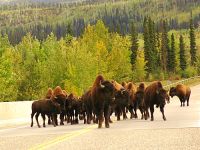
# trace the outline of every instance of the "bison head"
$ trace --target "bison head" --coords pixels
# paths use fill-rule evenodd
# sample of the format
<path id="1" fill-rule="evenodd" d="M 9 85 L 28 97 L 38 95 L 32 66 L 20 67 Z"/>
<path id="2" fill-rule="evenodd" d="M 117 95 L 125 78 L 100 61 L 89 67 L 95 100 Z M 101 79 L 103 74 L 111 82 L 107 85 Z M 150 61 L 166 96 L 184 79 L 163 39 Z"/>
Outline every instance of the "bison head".
<path id="1" fill-rule="evenodd" d="M 157 108 L 159 104 L 161 106 L 159 107 L 164 107 L 165 103 L 166 105 L 166 100 L 168 104 L 170 101 L 170 99 L 168 93 L 165 89 L 160 89 L 156 91 L 157 95 Z"/>
<path id="2" fill-rule="evenodd" d="M 176 88 L 175 87 L 171 87 L 170 90 L 169 94 L 173 99 L 173 96 L 177 95 L 176 94 Z"/>
<path id="3" fill-rule="evenodd" d="M 140 105 L 142 108 L 144 97 L 144 92 L 142 91 L 137 91 L 135 94 L 136 101 L 139 107 Z"/>
<path id="4" fill-rule="evenodd" d="M 114 96 L 115 92 L 115 89 L 113 85 L 110 81 L 104 80 L 106 81 L 100 82 L 100 92 L 104 95 L 105 99 L 107 99 L 113 101 L 115 100 L 115 94 Z"/>

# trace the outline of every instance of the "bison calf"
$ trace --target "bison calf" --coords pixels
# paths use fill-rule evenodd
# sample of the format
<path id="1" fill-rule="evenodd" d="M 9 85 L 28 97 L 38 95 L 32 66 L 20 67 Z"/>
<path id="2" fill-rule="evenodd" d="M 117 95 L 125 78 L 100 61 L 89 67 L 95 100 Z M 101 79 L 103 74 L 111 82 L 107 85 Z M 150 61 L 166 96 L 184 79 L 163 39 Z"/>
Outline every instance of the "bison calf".
<path id="1" fill-rule="evenodd" d="M 56 126 L 55 122 L 55 118 L 53 117 L 56 113 L 57 114 L 61 112 L 60 104 L 57 103 L 52 101 L 53 100 L 46 99 L 45 100 L 41 100 L 35 101 L 32 103 L 32 107 L 31 122 L 31 128 L 33 125 L 33 118 L 36 112 L 36 116 L 35 116 L 37 123 L 37 124 L 40 129 L 40 125 L 38 121 L 38 117 L 40 114 L 41 113 L 43 120 L 43 127 L 45 127 L 45 115 L 47 115 L 51 117 L 53 122 L 53 125 Z"/>

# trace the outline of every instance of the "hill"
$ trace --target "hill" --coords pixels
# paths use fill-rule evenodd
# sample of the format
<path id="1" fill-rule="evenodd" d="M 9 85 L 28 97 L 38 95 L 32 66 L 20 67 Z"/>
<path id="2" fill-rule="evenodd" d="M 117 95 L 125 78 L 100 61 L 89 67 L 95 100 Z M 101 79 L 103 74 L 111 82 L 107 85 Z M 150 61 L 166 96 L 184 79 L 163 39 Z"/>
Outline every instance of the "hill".
<path id="1" fill-rule="evenodd" d="M 59 38 L 66 35 L 66 29 L 69 23 L 71 24 L 74 34 L 74 36 L 79 36 L 83 31 L 85 27 L 88 23 L 94 24 L 97 20 L 101 19 L 108 26 L 110 31 L 119 32 L 122 34 L 128 34 L 130 30 L 130 25 L 132 22 L 135 23 L 138 31 L 142 33 L 142 26 L 144 17 L 149 16 L 153 19 L 159 28 L 159 24 L 162 19 L 168 19 L 169 28 L 177 30 L 183 29 L 187 29 L 189 25 L 189 21 L 191 16 L 192 11 L 195 27 L 198 27 L 200 20 L 200 1 L 196 0 L 127 0 L 122 0 L 118 1 L 110 0 L 102 0 L 98 1 L 94 0 L 86 1 L 78 3 L 66 3 L 77 1 L 75 0 L 59 0 L 51 4 L 52 0 L 48 0 L 49 3 L 41 3 L 46 0 L 39 0 L 35 1 L 33 0 L 31 1 L 36 3 L 5 5 L 0 6 L 0 29 L 3 34 L 8 34 L 10 41 L 14 44 L 18 43 L 24 35 L 28 32 L 30 32 L 40 40 L 46 38 L 49 33 L 52 32 Z"/>

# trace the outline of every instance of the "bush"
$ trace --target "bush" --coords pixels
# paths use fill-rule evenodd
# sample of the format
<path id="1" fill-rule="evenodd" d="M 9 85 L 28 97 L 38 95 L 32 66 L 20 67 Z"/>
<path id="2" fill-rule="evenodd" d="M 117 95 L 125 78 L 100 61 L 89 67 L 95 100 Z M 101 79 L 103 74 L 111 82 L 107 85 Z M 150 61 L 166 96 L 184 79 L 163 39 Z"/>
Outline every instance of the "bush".
<path id="1" fill-rule="evenodd" d="M 181 72 L 182 77 L 185 78 L 189 78 L 197 75 L 198 73 L 197 72 L 197 68 L 193 67 L 190 66 L 189 68 L 188 66 L 186 70 Z"/>

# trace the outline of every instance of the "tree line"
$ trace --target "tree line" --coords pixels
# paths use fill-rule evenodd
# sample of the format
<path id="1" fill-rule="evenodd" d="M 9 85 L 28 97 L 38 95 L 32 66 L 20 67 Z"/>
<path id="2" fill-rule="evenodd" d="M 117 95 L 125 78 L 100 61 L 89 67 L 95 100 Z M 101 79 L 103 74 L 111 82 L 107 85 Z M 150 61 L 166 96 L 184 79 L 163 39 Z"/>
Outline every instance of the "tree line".
<path id="1" fill-rule="evenodd" d="M 197 75 L 197 68 L 200 68 L 195 41 L 195 33 L 194 26 L 191 19 L 190 37 L 191 43 L 190 49 L 191 63 L 189 63 L 186 54 L 187 50 L 184 45 L 184 41 L 185 37 L 180 36 L 180 42 L 176 40 L 175 36 L 172 34 L 170 40 L 166 22 L 163 20 L 162 32 L 156 32 L 155 24 L 151 18 L 147 17 L 144 21 L 144 32 L 143 37 L 144 45 L 142 48 L 141 45 L 139 35 L 135 28 L 135 24 L 132 24 L 130 35 L 122 35 L 116 32 L 109 32 L 109 30 L 100 19 L 96 24 L 86 26 L 81 37 L 73 37 L 72 30 L 68 30 L 66 36 L 59 39 L 51 32 L 44 41 L 40 41 L 29 33 L 24 36 L 21 42 L 14 46 L 10 43 L 7 35 L 1 36 L 0 39 L 0 79 L 1 83 L 0 88 L 0 101 L 31 100 L 37 99 L 44 96 L 49 86 L 53 88 L 59 85 L 68 92 L 72 92 L 78 95 L 83 94 L 91 85 L 97 75 L 101 74 L 105 76 L 105 78 L 115 80 L 119 82 L 126 81 L 135 81 L 133 82 L 159 80 L 167 79 L 174 76 L 174 74 L 179 77 L 187 77 Z M 180 44 L 178 50 L 176 44 Z M 178 53 L 179 57 L 175 54 Z"/>

